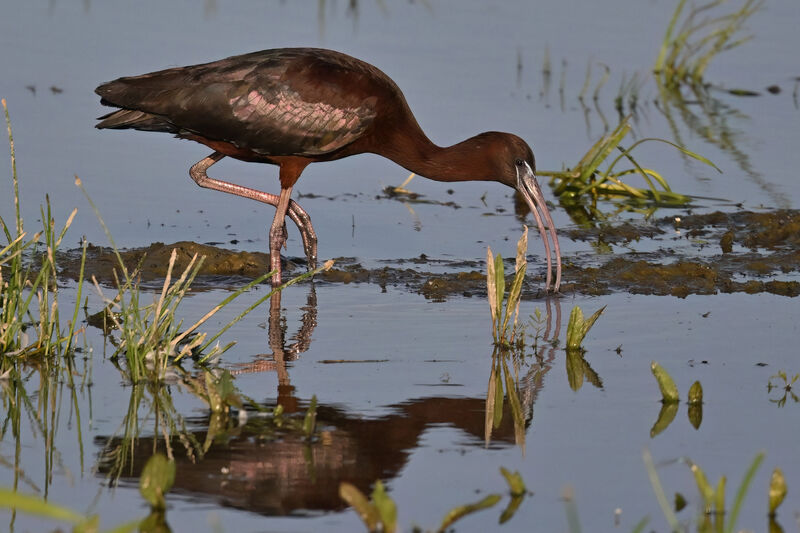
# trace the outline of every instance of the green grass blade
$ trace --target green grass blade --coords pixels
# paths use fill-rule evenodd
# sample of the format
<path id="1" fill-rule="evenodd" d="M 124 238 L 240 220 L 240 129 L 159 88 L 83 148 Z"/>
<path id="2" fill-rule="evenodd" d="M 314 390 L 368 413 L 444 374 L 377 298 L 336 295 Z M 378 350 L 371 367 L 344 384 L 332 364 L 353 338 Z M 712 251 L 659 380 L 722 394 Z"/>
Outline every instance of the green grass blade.
<path id="1" fill-rule="evenodd" d="M 765 456 L 764 452 L 759 452 L 753 460 L 745 474 L 739 486 L 731 508 L 727 525 L 726 533 L 734 533 L 740 510 L 756 472 L 763 461 Z"/>

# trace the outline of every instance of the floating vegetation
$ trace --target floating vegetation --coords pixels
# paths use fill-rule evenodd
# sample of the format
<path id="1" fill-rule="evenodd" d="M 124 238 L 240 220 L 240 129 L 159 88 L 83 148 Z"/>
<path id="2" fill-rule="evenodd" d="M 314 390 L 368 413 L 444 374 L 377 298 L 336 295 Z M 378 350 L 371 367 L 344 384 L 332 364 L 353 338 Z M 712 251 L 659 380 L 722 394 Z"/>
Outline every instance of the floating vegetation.
<path id="1" fill-rule="evenodd" d="M 666 87 L 676 87 L 682 84 L 698 85 L 702 83 L 705 72 L 711 60 L 719 54 L 747 42 L 752 37 L 739 35 L 746 21 L 764 5 L 763 0 L 744 0 L 739 9 L 732 12 L 727 12 L 716 9 L 727 4 L 727 0 L 716 0 L 693 7 L 684 15 L 685 0 L 680 0 L 668 26 L 653 71 Z"/>
<path id="2" fill-rule="evenodd" d="M 491 248 L 487 248 L 487 292 L 492 320 L 492 331 L 495 345 L 504 348 L 509 348 L 518 340 L 523 340 L 517 336 L 518 331 L 517 327 L 521 292 L 527 266 L 526 258 L 528 235 L 528 229 L 526 225 L 524 231 L 517 244 L 516 260 L 514 277 L 506 299 L 505 292 L 505 273 L 503 260 L 500 254 L 493 256 Z M 509 331 L 509 324 L 512 313 L 514 318 Z"/>
<path id="3" fill-rule="evenodd" d="M 782 397 L 777 399 L 770 399 L 770 402 L 777 404 L 779 407 L 783 407 L 788 399 L 790 398 L 796 403 L 800 402 L 800 399 L 793 389 L 794 384 L 800 379 L 800 374 L 796 374 L 790 378 L 785 371 L 781 370 L 776 374 L 770 377 L 767 385 L 768 393 L 772 393 L 773 390 L 783 391 Z"/>

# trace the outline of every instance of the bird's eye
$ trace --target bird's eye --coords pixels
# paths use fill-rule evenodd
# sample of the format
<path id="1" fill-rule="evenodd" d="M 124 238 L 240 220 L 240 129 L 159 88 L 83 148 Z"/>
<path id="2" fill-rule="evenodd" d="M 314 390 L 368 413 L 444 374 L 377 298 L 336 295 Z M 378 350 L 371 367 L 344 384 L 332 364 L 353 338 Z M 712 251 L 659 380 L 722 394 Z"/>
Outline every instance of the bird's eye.
<path id="1" fill-rule="evenodd" d="M 515 161 L 515 165 L 519 167 L 521 167 L 524 165 L 524 161 L 522 159 L 518 158 Z"/>

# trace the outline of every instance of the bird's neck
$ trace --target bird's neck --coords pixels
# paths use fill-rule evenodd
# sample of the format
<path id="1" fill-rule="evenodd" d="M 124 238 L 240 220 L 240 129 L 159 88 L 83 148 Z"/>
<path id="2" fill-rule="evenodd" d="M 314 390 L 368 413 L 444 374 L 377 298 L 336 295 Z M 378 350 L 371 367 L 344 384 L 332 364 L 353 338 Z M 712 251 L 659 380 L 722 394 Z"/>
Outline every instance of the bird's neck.
<path id="1" fill-rule="evenodd" d="M 440 147 L 428 139 L 421 130 L 410 132 L 406 130 L 403 135 L 389 142 L 383 144 L 379 153 L 418 175 L 437 181 L 446 182 L 485 180 L 492 179 L 487 160 L 483 153 L 483 147 L 479 136 L 471 138 L 449 147 Z"/>

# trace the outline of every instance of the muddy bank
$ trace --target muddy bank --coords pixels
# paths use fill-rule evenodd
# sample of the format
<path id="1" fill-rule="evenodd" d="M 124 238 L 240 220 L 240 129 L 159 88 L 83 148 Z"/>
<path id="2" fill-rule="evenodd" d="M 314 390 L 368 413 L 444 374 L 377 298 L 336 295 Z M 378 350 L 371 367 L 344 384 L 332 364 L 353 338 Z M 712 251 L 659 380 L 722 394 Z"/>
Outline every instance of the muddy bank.
<path id="1" fill-rule="evenodd" d="M 626 223 L 588 228 L 572 228 L 562 232 L 562 236 L 594 243 L 621 243 L 654 239 L 674 243 L 669 246 L 660 243 L 657 252 L 565 257 L 562 292 L 596 295 L 617 292 L 685 297 L 691 294 L 709 294 L 739 292 L 754 293 L 764 292 L 794 297 L 800 294 L 800 281 L 774 278 L 800 271 L 800 212 L 783 210 L 761 213 L 744 211 L 730 214 L 720 213 L 664 218 L 648 223 Z M 485 265 L 480 261 L 430 259 L 422 254 L 418 257 L 387 260 L 383 268 L 365 268 L 356 258 L 338 258 L 335 267 L 315 278 L 321 283 L 373 283 L 383 288 L 392 287 L 419 293 L 427 298 L 440 301 L 454 295 L 483 297 L 485 293 Z M 144 282 L 155 282 L 164 278 L 172 249 L 178 250 L 176 268 L 181 272 L 195 253 L 205 257 L 196 286 L 217 288 L 238 285 L 242 279 L 252 279 L 268 271 L 268 254 L 258 252 L 239 252 L 191 242 L 180 242 L 170 245 L 155 243 L 145 248 L 122 251 L 121 255 L 129 270 L 138 265 Z M 101 283 L 111 284 L 118 262 L 111 249 L 89 246 L 86 273 L 96 276 Z M 544 268 L 532 261 L 522 290 L 529 297 L 542 297 Z M 80 262 L 78 251 L 70 251 L 60 262 L 62 274 L 75 279 Z M 291 276 L 306 271 L 305 259 L 290 257 L 285 259 L 284 271 Z M 508 261 L 507 271 L 513 270 L 513 261 Z M 430 272 L 434 268 L 447 273 Z"/>

